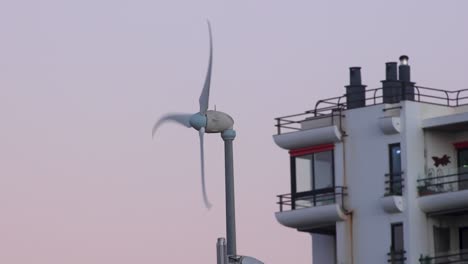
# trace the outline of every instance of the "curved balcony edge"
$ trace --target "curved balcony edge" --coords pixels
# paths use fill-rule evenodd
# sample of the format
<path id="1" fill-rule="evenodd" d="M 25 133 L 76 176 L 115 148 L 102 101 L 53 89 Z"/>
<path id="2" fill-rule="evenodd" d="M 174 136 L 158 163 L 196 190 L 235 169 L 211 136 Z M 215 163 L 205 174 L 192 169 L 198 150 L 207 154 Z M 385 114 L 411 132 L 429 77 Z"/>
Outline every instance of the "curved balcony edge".
<path id="1" fill-rule="evenodd" d="M 341 133 L 338 129 L 336 125 L 325 127 L 310 129 L 287 133 L 285 134 L 273 135 L 274 142 L 281 148 L 289 150 L 302 148 L 317 145 L 329 143 L 335 143 L 341 141 Z"/>
<path id="2" fill-rule="evenodd" d="M 463 190 L 461 191 L 449 192 L 433 194 L 429 195 L 421 196 L 418 199 L 420 209 L 426 213 L 435 213 L 444 211 L 463 210 L 468 210 L 468 190 Z"/>
<path id="3" fill-rule="evenodd" d="M 399 213 L 403 212 L 404 208 L 403 200 L 401 196 L 391 195 L 387 196 L 385 196 L 381 198 L 380 197 L 380 202 L 384 211 L 391 214 L 395 213 Z"/>
<path id="4" fill-rule="evenodd" d="M 339 221 L 343 221 L 347 219 L 345 212 L 339 204 L 331 204 L 322 206 L 299 209 L 289 211 L 277 212 L 275 214 L 277 221 L 284 226 L 299 229 L 308 229 L 322 226 L 332 224 Z"/>

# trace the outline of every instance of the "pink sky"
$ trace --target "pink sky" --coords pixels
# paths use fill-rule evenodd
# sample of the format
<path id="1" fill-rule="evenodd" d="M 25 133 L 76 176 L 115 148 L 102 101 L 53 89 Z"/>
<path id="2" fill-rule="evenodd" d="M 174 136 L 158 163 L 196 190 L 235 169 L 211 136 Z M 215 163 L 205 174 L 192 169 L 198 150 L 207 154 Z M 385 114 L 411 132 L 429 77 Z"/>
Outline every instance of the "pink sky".
<path id="1" fill-rule="evenodd" d="M 311 262 L 309 235 L 279 226 L 274 218 L 276 195 L 289 192 L 289 155 L 274 145 L 270 135 L 275 133 L 273 117 L 310 110 L 316 100 L 342 94 L 347 83 L 349 66 L 362 66 L 363 81 L 371 88 L 377 87 L 384 76 L 384 62 L 397 60 L 400 54 L 409 54 L 413 80 L 422 85 L 452 90 L 468 88 L 468 15 L 468 2 L 464 0 L 452 1 L 309 1 L 245 0 L 227 1 L 201 0 L 147 1 L 143 0 L 21 1 L 4 0 L 0 2 L 0 213 L 0 263 L 17 264 L 78 264 L 215 263 L 215 245 L 217 237 L 224 236 L 224 189 L 223 144 L 219 135 L 206 135 L 207 186 L 210 199 L 214 206 L 211 211 L 204 210 L 200 187 L 198 138 L 195 131 L 170 124 L 159 129 L 156 140 L 151 140 L 151 126 L 162 114 L 172 111 L 196 112 L 207 64 L 208 43 L 205 19 L 211 19 L 214 36 L 214 64 L 210 105 L 233 116 L 238 136 L 235 142 L 235 166 L 237 207 L 238 251 L 273 264 Z"/>

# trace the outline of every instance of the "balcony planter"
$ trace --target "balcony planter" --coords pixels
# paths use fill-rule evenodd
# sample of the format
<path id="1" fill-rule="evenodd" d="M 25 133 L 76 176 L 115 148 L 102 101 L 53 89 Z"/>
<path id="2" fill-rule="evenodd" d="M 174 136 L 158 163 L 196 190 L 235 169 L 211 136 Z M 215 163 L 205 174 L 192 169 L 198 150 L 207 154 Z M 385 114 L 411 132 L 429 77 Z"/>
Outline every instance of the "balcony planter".
<path id="1" fill-rule="evenodd" d="M 435 194 L 440 193 L 426 186 L 418 186 L 418 190 L 419 196 L 423 196 Z"/>

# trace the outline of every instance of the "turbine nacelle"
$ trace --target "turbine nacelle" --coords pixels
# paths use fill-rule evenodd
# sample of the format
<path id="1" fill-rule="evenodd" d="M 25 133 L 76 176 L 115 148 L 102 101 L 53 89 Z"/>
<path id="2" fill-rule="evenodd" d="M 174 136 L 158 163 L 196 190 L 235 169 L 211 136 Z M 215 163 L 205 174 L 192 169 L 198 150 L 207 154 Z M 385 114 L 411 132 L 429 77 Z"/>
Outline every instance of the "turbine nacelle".
<path id="1" fill-rule="evenodd" d="M 223 112 L 210 110 L 206 113 L 207 120 L 207 124 L 205 129 L 207 134 L 208 133 L 219 133 L 229 129 L 233 129 L 234 122 L 233 118 L 227 114 Z"/>
<path id="2" fill-rule="evenodd" d="M 211 110 L 207 110 L 206 115 L 200 114 L 202 113 L 197 113 L 191 116 L 189 122 L 191 127 L 198 131 L 204 127 L 206 133 L 220 133 L 226 130 L 233 128 L 234 122 L 233 118 L 227 114 L 223 112 Z"/>

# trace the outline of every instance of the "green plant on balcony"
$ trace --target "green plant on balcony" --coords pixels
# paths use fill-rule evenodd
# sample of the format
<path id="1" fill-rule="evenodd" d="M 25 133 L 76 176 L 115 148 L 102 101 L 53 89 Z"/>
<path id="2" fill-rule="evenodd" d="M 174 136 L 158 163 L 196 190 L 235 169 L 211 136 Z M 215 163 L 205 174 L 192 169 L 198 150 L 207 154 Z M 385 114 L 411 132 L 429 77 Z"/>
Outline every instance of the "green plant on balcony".
<path id="1" fill-rule="evenodd" d="M 430 264 L 432 263 L 432 259 L 431 257 L 427 255 L 423 257 L 423 255 L 421 255 L 420 260 L 419 258 L 420 264 Z"/>

